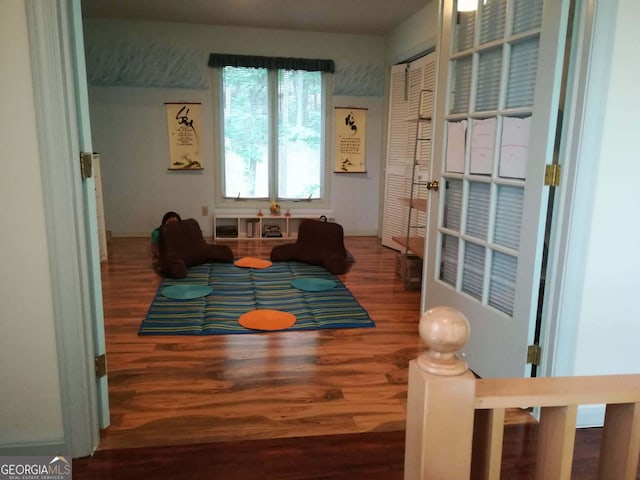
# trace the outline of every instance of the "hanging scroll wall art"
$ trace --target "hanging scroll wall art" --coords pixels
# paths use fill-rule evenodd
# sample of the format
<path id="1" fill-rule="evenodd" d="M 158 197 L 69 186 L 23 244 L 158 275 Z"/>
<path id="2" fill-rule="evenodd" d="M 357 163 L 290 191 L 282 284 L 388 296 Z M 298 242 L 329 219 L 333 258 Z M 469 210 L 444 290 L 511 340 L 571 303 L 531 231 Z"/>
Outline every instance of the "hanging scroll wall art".
<path id="1" fill-rule="evenodd" d="M 335 120 L 336 130 L 336 151 L 334 173 L 366 173 L 365 156 L 366 113 L 367 109 L 363 108 L 345 107 L 336 107 L 335 112 L 336 116 Z"/>
<path id="2" fill-rule="evenodd" d="M 167 116 L 169 147 L 169 170 L 201 170 L 204 168 L 202 160 L 200 144 L 200 103 L 185 103 L 165 103 Z"/>

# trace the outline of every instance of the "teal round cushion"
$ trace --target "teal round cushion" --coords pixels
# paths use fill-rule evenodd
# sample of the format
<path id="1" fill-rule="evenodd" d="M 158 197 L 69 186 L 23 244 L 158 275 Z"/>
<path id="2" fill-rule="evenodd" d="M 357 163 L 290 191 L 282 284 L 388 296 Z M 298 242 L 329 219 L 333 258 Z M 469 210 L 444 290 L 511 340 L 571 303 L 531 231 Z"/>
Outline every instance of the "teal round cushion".
<path id="1" fill-rule="evenodd" d="M 179 285 L 174 285 L 163 288 L 161 292 L 163 296 L 172 299 L 177 299 L 182 300 L 193 299 L 209 295 L 213 289 L 211 286 L 204 285 L 184 284 L 177 284 Z"/>
<path id="2" fill-rule="evenodd" d="M 291 285 L 299 290 L 316 292 L 320 291 L 324 291 L 332 289 L 336 286 L 335 282 L 331 280 L 319 278 L 298 278 L 291 281 Z"/>

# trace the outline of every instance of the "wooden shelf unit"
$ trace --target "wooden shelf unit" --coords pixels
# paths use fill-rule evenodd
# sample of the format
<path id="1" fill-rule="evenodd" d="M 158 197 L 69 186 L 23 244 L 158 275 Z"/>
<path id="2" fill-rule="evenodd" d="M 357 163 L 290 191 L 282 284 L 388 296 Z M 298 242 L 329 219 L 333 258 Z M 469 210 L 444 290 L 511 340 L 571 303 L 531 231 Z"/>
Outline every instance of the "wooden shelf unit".
<path id="1" fill-rule="evenodd" d="M 391 239 L 396 242 L 409 251 L 407 253 L 411 252 L 419 257 L 424 258 L 425 238 L 417 236 L 415 237 L 406 237 L 402 236 L 395 237 L 395 236 Z"/>
<path id="2" fill-rule="evenodd" d="M 408 196 L 400 199 L 402 203 L 407 204 L 407 223 L 406 236 L 393 236 L 392 240 L 402 246 L 404 250 L 402 254 L 406 257 L 414 255 L 424 259 L 425 241 L 424 233 L 425 221 L 424 214 L 428 213 L 428 205 L 425 193 L 428 187 L 427 178 L 423 177 L 419 168 L 425 164 L 422 157 L 423 151 L 423 142 L 431 142 L 431 136 L 422 136 L 423 128 L 430 132 L 432 128 L 431 121 L 431 115 L 424 114 L 424 109 L 428 105 L 432 105 L 433 89 L 422 89 L 420 92 L 418 116 L 413 121 L 417 122 L 416 134 L 412 162 L 410 184 L 410 189 Z"/>
<path id="3" fill-rule="evenodd" d="M 430 155 L 431 130 L 432 132 L 431 116 L 423 114 L 423 109 L 432 104 L 433 89 L 421 89 L 420 94 L 415 139 L 413 157 L 411 163 L 410 189 L 407 196 L 399 198 L 400 202 L 406 205 L 406 236 L 394 235 L 391 240 L 403 248 L 397 257 L 397 273 L 406 290 L 420 289 L 422 285 L 425 250 L 425 243 L 426 215 L 428 211 L 427 192 L 429 188 L 428 179 L 429 172 L 421 170 L 428 165 L 423 158 L 425 151 Z M 425 131 L 430 133 L 424 136 Z"/>
<path id="4" fill-rule="evenodd" d="M 236 213 L 215 213 L 213 219 L 213 234 L 214 240 L 242 239 L 245 240 L 272 240 L 293 239 L 297 238 L 298 226 L 303 219 L 319 219 L 321 215 L 327 216 L 327 221 L 334 221 L 333 215 L 329 213 L 309 214 L 281 214 L 277 215 L 267 214 L 260 216 L 256 214 Z M 279 227 L 281 237 L 264 237 L 263 234 L 266 226 L 273 226 Z M 236 236 L 218 235 L 218 226 L 231 226 L 236 228 Z"/>

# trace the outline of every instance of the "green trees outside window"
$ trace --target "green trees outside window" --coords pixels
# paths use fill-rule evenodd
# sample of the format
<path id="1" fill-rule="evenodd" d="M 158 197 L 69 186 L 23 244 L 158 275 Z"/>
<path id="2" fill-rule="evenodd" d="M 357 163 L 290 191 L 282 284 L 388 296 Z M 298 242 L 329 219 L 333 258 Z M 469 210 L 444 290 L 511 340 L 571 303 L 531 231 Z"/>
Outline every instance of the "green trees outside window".
<path id="1" fill-rule="evenodd" d="M 223 86 L 223 129 L 222 136 L 224 143 L 224 190 L 226 198 L 265 199 L 280 200 L 293 199 L 320 199 L 322 192 L 322 180 L 324 168 L 324 106 L 322 73 L 297 70 L 270 70 L 262 68 L 224 67 L 222 72 Z"/>

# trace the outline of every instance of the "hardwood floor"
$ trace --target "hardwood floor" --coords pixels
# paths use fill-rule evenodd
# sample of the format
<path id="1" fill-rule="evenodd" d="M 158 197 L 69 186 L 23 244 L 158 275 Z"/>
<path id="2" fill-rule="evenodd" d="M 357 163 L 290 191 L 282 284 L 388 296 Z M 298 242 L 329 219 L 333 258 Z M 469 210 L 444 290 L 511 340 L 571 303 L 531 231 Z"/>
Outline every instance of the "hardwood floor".
<path id="1" fill-rule="evenodd" d="M 353 433 L 373 431 L 396 431 L 404 429 L 408 362 L 422 351 L 423 345 L 418 335 L 420 292 L 405 290 L 395 274 L 396 251 L 381 246 L 376 237 L 347 237 L 344 243 L 357 260 L 351 271 L 340 277 L 376 323 L 376 328 L 287 332 L 241 335 L 187 336 L 138 336 L 137 332 L 161 280 L 152 267 L 148 238 L 112 238 L 110 260 L 103 264 L 103 289 L 111 418 L 111 426 L 103 432 L 99 449 L 105 449 Z M 254 256 L 267 258 L 276 241 L 227 241 L 236 256 Z M 509 421 L 521 422 L 524 418 L 514 411 Z"/>
<path id="2" fill-rule="evenodd" d="M 376 328 L 213 336 L 137 336 L 137 332 L 161 280 L 152 267 L 147 238 L 112 238 L 110 260 L 102 266 L 106 334 L 112 426 L 103 431 L 100 446 L 93 456 L 72 461 L 74 479 L 248 479 L 342 479 L 393 480 L 402 478 L 404 453 L 404 428 L 408 362 L 424 349 L 417 333 L 421 293 L 404 289 L 395 275 L 396 252 L 381 246 L 375 237 L 347 237 L 345 242 L 357 261 L 349 273 L 340 277 L 376 323 Z M 516 410 L 507 412 L 502 479 L 533 479 L 537 425 L 527 412 Z M 573 479 L 595 479 L 600 428 L 577 432 Z M 227 242 L 237 255 L 267 258 L 276 241 Z"/>
<path id="3" fill-rule="evenodd" d="M 403 480 L 404 431 L 389 431 L 314 437 L 256 440 L 162 447 L 153 447 L 98 451 L 93 457 L 73 460 L 73 479 L 78 480 L 171 480 L 175 479 L 206 480 L 245 480 L 250 479 L 285 480 Z M 538 432 L 537 423 L 505 426 L 501 480 L 530 480 L 535 478 L 536 443 Z M 579 430 L 576 435 L 575 448 L 571 479 L 576 480 L 595 480 L 597 476 L 598 449 L 602 432 L 599 428 Z"/>

